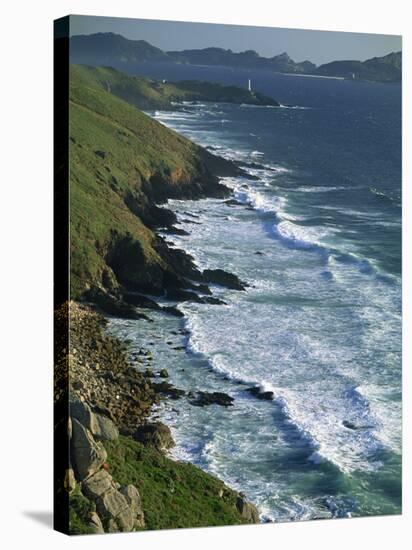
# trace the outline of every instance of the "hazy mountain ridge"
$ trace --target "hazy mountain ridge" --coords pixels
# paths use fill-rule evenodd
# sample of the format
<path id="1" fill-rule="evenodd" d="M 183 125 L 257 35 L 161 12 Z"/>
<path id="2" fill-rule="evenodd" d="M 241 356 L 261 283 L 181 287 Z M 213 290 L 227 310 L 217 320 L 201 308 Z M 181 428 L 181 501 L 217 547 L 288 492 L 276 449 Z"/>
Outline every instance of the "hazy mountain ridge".
<path id="1" fill-rule="evenodd" d="M 307 60 L 297 64 L 286 52 L 274 56 L 270 58 L 262 57 L 254 50 L 247 50 L 243 52 L 236 53 L 229 49 L 213 48 L 177 51 L 171 51 L 167 52 L 169 56 L 182 63 L 195 64 L 210 64 L 222 65 L 268 69 L 280 72 L 296 72 L 296 73 L 314 70 L 316 65 Z"/>
<path id="2" fill-rule="evenodd" d="M 324 76 L 336 76 L 340 77 L 383 82 L 391 82 L 400 81 L 402 76 L 402 52 L 393 52 L 382 57 L 374 57 L 363 62 L 354 60 L 342 61 L 336 61 L 322 65 L 316 69 L 315 73 Z"/>
<path id="3" fill-rule="evenodd" d="M 84 35 L 72 36 L 70 44 L 71 63 L 95 65 L 108 65 L 125 70 L 131 70 L 134 65 L 145 63 L 161 63 L 199 65 L 215 65 L 235 67 L 260 69 L 292 74 L 309 74 L 321 76 L 328 76 L 385 82 L 401 81 L 402 69 L 402 52 L 393 52 L 384 56 L 371 58 L 365 61 L 351 60 L 335 61 L 317 66 L 309 61 L 296 62 L 285 52 L 269 58 L 260 56 L 256 51 L 252 50 L 236 53 L 229 49 L 214 47 L 165 52 L 144 40 L 129 40 L 120 35 L 112 33 L 98 33 L 90 35 Z"/>

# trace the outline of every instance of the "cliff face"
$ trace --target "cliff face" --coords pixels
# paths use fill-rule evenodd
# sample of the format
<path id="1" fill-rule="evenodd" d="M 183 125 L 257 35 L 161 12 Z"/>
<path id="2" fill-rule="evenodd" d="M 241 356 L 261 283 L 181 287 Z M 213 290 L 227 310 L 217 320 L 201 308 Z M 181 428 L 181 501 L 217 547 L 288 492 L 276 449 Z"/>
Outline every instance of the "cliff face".
<path id="1" fill-rule="evenodd" d="M 173 224 L 173 214 L 155 205 L 171 197 L 194 198 L 205 196 L 224 196 L 228 190 L 218 182 L 218 175 L 232 175 L 242 172 L 235 165 L 211 154 L 153 120 L 130 104 L 102 88 L 101 83 L 74 68 L 71 72 L 70 87 L 70 165 L 71 297 L 77 299 L 89 291 L 116 291 L 121 284 L 136 289 L 146 288 L 159 292 L 172 281 L 175 286 L 179 286 L 191 262 L 174 261 L 174 255 L 154 233 L 155 227 Z"/>

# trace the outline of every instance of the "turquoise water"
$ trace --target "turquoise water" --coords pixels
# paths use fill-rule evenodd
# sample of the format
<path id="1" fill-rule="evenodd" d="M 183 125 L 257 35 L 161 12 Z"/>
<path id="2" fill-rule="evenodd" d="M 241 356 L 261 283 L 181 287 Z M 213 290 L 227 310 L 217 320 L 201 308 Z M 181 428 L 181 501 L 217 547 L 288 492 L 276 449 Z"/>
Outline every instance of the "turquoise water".
<path id="1" fill-rule="evenodd" d="M 181 320 L 154 314 L 155 323 L 112 320 L 112 330 L 152 349 L 155 365 L 167 368 L 175 385 L 188 390 L 224 391 L 235 398 L 234 407 L 195 407 L 186 399 L 166 403 L 156 414 L 171 424 L 177 445 L 173 456 L 196 463 L 241 490 L 257 505 L 263 520 L 279 521 L 401 513 L 401 435 L 400 100 L 400 87 L 311 79 L 263 76 L 260 90 L 299 108 L 255 108 L 220 104 L 186 105 L 183 112 L 152 112 L 152 117 L 225 157 L 249 163 L 248 171 L 259 179 L 225 178 L 239 204 L 232 207 L 221 200 L 169 201 L 169 207 L 175 211 L 188 236 L 166 236 L 169 241 L 191 253 L 200 267 L 224 268 L 251 284 L 246 293 L 215 287 L 213 292 L 228 305 L 184 304 L 179 306 L 186 316 Z M 260 401 L 246 390 L 256 385 L 275 394 L 272 401 Z"/>

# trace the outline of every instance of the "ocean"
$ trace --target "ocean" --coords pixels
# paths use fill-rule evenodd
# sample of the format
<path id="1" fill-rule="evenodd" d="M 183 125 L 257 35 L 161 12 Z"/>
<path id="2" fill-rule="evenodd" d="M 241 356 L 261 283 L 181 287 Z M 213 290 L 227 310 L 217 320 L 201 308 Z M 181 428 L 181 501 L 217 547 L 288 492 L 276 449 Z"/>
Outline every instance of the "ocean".
<path id="1" fill-rule="evenodd" d="M 154 414 L 171 426 L 177 446 L 170 454 L 200 466 L 244 493 L 258 508 L 263 521 L 284 521 L 401 513 L 401 85 L 300 77 L 212 67 L 153 67 L 144 69 L 152 77 L 172 79 L 195 78 L 245 86 L 249 77 L 253 88 L 280 101 L 283 107 L 272 108 L 225 104 L 185 104 L 182 111 L 149 113 L 157 120 L 222 157 L 242 162 L 249 177 L 223 178 L 223 183 L 232 188 L 236 203 L 227 204 L 224 200 L 168 201 L 188 235 L 165 235 L 167 241 L 191 254 L 200 268 L 221 268 L 234 273 L 250 285 L 245 293 L 213 286 L 214 294 L 228 305 L 186 303 L 179 305 L 184 319 L 149 313 L 156 323 L 112 319 L 111 330 L 132 340 L 135 351 L 142 347 L 152 349 L 155 367 L 168 369 L 171 383 L 188 391 L 222 391 L 234 397 L 234 407 L 194 407 L 187 398 L 164 403 Z M 273 400 L 260 400 L 247 389 L 255 386 L 273 393 Z"/>

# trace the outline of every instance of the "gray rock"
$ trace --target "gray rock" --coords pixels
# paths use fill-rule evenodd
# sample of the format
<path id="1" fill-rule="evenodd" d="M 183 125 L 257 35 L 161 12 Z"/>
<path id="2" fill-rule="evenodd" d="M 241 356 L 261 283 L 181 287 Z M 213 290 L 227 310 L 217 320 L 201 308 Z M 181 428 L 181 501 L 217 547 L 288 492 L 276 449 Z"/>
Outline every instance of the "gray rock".
<path id="1" fill-rule="evenodd" d="M 82 489 L 85 495 L 90 499 L 94 500 L 102 495 L 113 486 L 113 480 L 111 475 L 105 470 L 101 469 L 92 476 L 85 481 L 82 485 Z"/>
<path id="2" fill-rule="evenodd" d="M 259 514 L 255 506 L 249 502 L 245 500 L 242 496 L 238 496 L 236 503 L 236 507 L 243 518 L 250 523 L 258 523 L 260 522 L 259 518 Z"/>
<path id="3" fill-rule="evenodd" d="M 110 441 L 116 440 L 119 436 L 119 431 L 117 427 L 113 422 L 113 421 L 108 418 L 104 416 L 95 414 L 95 417 L 97 421 L 98 426 L 98 430 L 96 430 L 95 436 L 100 439 Z"/>
<path id="4" fill-rule="evenodd" d="M 139 493 L 136 487 L 132 485 L 129 485 L 120 489 L 121 492 L 125 497 L 128 502 L 130 510 L 133 516 L 134 520 L 134 527 L 139 528 L 144 527 L 145 523 L 144 518 L 144 513 L 142 507 L 141 498 Z"/>
<path id="5" fill-rule="evenodd" d="M 150 424 L 146 424 L 139 427 L 133 435 L 134 439 L 146 445 L 154 447 L 161 451 L 173 447 L 175 443 L 172 437 L 170 429 L 165 425 L 159 422 Z"/>
<path id="6" fill-rule="evenodd" d="M 77 400 L 70 402 L 70 415 L 77 420 L 91 432 L 94 437 L 101 440 L 116 440 L 119 435 L 118 429 L 112 420 L 102 415 L 94 413 L 91 409 L 88 404 Z"/>
<path id="7" fill-rule="evenodd" d="M 76 477 L 80 481 L 88 478 L 98 471 L 106 460 L 107 454 L 102 444 L 95 441 L 90 431 L 85 428 L 78 420 L 72 417 L 71 458 Z"/>
<path id="8" fill-rule="evenodd" d="M 132 531 L 134 529 L 135 525 L 135 518 L 130 508 L 126 508 L 126 509 L 119 513 L 117 517 L 116 518 L 116 522 L 118 525 L 120 530 L 126 532 Z"/>
<path id="9" fill-rule="evenodd" d="M 121 494 L 114 486 L 110 486 L 102 495 L 95 499 L 97 512 L 103 520 L 116 519 L 120 514 L 128 509 L 128 503 L 124 495 Z"/>
<path id="10" fill-rule="evenodd" d="M 89 526 L 93 532 L 93 533 L 98 534 L 104 534 L 104 530 L 103 525 L 97 513 L 93 512 L 91 515 L 90 519 Z"/>

